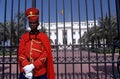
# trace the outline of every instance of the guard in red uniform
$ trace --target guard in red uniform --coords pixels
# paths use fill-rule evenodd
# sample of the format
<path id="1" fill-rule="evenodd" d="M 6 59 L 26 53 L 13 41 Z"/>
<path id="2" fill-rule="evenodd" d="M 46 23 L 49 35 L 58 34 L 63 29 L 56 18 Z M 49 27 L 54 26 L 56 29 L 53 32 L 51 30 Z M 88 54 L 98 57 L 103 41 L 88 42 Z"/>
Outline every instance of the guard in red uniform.
<path id="1" fill-rule="evenodd" d="M 39 10 L 35 8 L 30 8 L 26 10 L 25 13 L 28 18 L 29 24 L 30 29 L 31 27 L 31 31 L 29 32 L 24 33 L 21 37 L 18 50 L 18 60 L 20 71 L 20 75 L 19 79 L 55 79 L 55 77 L 53 63 L 51 50 L 50 41 L 46 34 L 41 32 L 40 33 L 38 29 L 37 31 L 37 28 L 39 24 Z"/>

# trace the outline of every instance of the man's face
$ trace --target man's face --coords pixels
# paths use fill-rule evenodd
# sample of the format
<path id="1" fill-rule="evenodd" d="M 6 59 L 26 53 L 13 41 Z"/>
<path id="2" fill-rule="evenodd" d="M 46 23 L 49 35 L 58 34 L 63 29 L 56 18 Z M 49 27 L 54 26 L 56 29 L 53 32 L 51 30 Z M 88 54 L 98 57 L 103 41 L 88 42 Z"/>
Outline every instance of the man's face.
<path id="1" fill-rule="evenodd" d="M 29 22 L 29 26 L 31 29 L 32 30 L 38 29 L 37 28 L 39 24 L 39 22 L 37 21 L 35 22 Z"/>

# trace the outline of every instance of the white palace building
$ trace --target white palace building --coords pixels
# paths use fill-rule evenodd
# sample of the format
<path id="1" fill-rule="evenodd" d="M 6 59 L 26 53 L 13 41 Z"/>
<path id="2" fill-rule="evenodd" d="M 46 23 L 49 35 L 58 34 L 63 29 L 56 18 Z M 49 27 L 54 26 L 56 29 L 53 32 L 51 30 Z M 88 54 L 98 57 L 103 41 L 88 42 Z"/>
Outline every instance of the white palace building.
<path id="1" fill-rule="evenodd" d="M 68 45 L 73 44 L 71 43 L 75 44 L 79 44 L 79 42 L 80 36 L 81 38 L 84 33 L 85 32 L 86 32 L 88 27 L 92 27 L 96 25 L 97 27 L 98 23 L 97 21 L 95 22 L 93 20 L 86 22 L 85 21 L 81 22 L 58 22 L 56 25 L 56 22 L 52 23 L 43 23 L 43 27 L 46 29 L 47 29 L 48 36 L 50 33 L 50 38 L 52 41 L 53 42 L 52 45 L 56 44 L 57 41 L 59 43 L 57 44 L 63 45 L 65 43 Z M 67 40 L 64 39 L 65 37 L 66 39 Z M 93 23 L 97 23 L 95 24 Z"/>

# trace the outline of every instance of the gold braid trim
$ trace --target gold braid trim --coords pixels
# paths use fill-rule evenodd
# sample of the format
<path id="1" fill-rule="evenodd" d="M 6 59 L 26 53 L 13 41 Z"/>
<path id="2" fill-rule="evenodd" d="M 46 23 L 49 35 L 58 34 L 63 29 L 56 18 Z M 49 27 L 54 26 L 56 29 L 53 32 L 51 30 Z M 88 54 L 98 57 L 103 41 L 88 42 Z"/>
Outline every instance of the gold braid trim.
<path id="1" fill-rule="evenodd" d="M 43 63 L 46 61 L 46 57 L 42 58 L 39 60 Z"/>
<path id="2" fill-rule="evenodd" d="M 40 15 L 34 14 L 33 13 L 31 10 L 30 13 L 28 16 L 28 17 L 33 16 L 38 16 Z"/>
<path id="3" fill-rule="evenodd" d="M 22 59 L 26 59 L 23 57 L 19 56 L 20 61 Z"/>
<path id="4" fill-rule="evenodd" d="M 32 50 L 42 53 L 42 51 L 37 49 L 32 48 Z"/>
<path id="5" fill-rule="evenodd" d="M 31 41 L 30 52 L 30 60 L 31 64 L 33 61 L 32 56 L 31 58 L 32 52 L 32 50 L 33 40 Z"/>
<path id="6" fill-rule="evenodd" d="M 29 15 L 26 17 L 36 16 L 40 16 L 38 15 Z"/>
<path id="7" fill-rule="evenodd" d="M 19 60 L 23 61 L 22 62 L 22 63 L 26 61 L 28 61 L 23 57 L 19 56 Z"/>
<path id="8" fill-rule="evenodd" d="M 43 43 L 38 41 L 33 40 L 33 42 L 38 43 Z"/>

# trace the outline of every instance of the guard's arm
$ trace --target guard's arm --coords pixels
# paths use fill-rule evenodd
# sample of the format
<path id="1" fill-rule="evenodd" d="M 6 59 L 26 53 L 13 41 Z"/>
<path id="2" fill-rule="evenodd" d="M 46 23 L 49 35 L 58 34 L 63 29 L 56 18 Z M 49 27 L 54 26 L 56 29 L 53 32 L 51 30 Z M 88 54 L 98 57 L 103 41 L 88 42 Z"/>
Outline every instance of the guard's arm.
<path id="1" fill-rule="evenodd" d="M 45 48 L 43 48 L 42 53 L 38 59 L 35 59 L 37 60 L 33 62 L 33 64 L 37 70 L 38 69 L 41 68 L 45 63 L 47 59 L 48 55 L 47 50 L 46 52 Z"/>
<path id="2" fill-rule="evenodd" d="M 30 64 L 25 55 L 25 48 L 24 50 L 25 44 L 25 39 L 24 41 L 25 37 L 26 36 L 22 36 L 20 40 L 18 51 L 18 62 L 21 63 L 22 66 L 26 66 L 26 65 Z"/>

